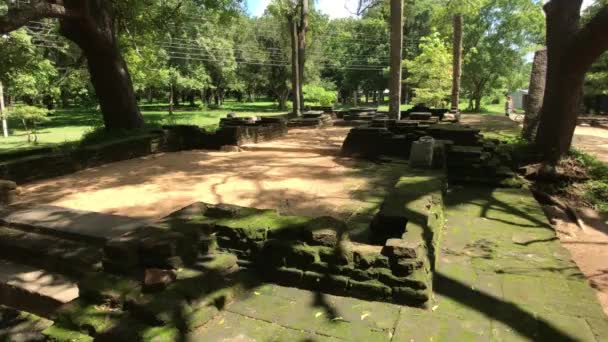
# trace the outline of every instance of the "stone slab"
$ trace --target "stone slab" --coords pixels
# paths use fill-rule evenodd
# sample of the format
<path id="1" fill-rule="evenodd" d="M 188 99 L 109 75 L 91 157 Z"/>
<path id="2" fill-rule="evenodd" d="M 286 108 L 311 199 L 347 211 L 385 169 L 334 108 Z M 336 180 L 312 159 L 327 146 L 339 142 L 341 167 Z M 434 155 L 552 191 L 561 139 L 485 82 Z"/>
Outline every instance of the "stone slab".
<path id="1" fill-rule="evenodd" d="M 99 243 L 103 243 L 110 239 L 115 238 L 132 231 L 147 224 L 145 221 L 128 217 L 71 209 L 55 206 L 47 205 L 23 206 L 13 206 L 5 208 L 0 211 L 0 222 L 9 226 L 40 231 L 48 234 Z"/>
<path id="2" fill-rule="evenodd" d="M 3 303 L 21 310 L 27 311 L 39 314 L 47 314 L 59 306 L 70 302 L 79 297 L 79 290 L 77 284 L 61 275 L 48 272 L 42 269 L 3 260 L 0 260 L 0 301 Z"/>

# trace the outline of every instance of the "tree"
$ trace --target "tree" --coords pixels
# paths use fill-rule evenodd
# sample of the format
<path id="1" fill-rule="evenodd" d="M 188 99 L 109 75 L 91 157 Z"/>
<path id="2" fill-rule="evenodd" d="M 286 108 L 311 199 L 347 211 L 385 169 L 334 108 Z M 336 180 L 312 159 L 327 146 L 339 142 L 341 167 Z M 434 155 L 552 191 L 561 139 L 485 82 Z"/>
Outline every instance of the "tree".
<path id="1" fill-rule="evenodd" d="M 28 142 L 36 144 L 37 142 L 37 127 L 40 123 L 45 122 L 49 120 L 47 116 L 49 110 L 33 106 L 17 106 L 12 108 L 9 115 L 22 122 L 23 128 L 27 132 L 28 138 Z"/>
<path id="2" fill-rule="evenodd" d="M 459 111 L 460 93 L 462 69 L 463 29 L 463 14 L 455 14 L 453 18 L 453 53 L 452 57 L 453 61 L 452 81 L 451 110 L 458 115 Z"/>
<path id="3" fill-rule="evenodd" d="M 0 33 L 6 33 L 19 28 L 35 20 L 46 18 L 55 18 L 59 20 L 61 34 L 80 47 L 87 58 L 88 67 L 92 82 L 96 91 L 104 118 L 105 128 L 110 129 L 133 129 L 143 127 L 144 121 L 136 102 L 131 79 L 125 62 L 119 50 L 116 35 L 116 9 L 112 2 L 88 0 L 81 1 L 73 0 L 66 0 L 58 3 L 47 0 L 34 0 L 30 2 L 9 8 L 8 13 L 0 18 Z"/>
<path id="4" fill-rule="evenodd" d="M 300 99 L 300 104 L 304 107 L 304 99 L 303 88 L 305 71 L 306 57 L 306 46 L 307 48 L 306 36 L 309 29 L 309 0 L 299 0 L 300 16 L 300 20 L 297 28 L 298 34 L 297 33 L 298 45 L 298 76 L 299 78 L 298 91 Z"/>
<path id="5" fill-rule="evenodd" d="M 528 90 L 528 98 L 525 110 L 526 110 L 525 115 L 522 136 L 529 141 L 534 141 L 538 128 L 540 111 L 542 107 L 546 82 L 547 62 L 547 53 L 546 49 L 542 49 L 535 52 Z"/>
<path id="6" fill-rule="evenodd" d="M 560 158 L 569 151 L 576 125 L 585 75 L 592 65 L 608 48 L 608 5 L 605 5 L 581 28 L 580 15 L 582 0 L 552 0 L 543 7 L 546 14 L 547 36 L 547 54 L 548 58 L 547 73 L 547 81 L 536 143 L 544 158 L 544 162 L 549 166 L 555 166 Z"/>
<path id="7" fill-rule="evenodd" d="M 410 75 L 407 79 L 407 82 L 413 85 L 414 97 L 412 102 L 419 103 L 423 103 L 431 106 L 444 107 L 450 95 L 450 90 L 452 83 L 450 79 L 452 75 L 452 57 L 448 48 L 442 40 L 438 32 L 436 32 L 427 37 L 422 38 L 420 46 L 421 53 L 414 59 L 404 63 Z"/>
<path id="8" fill-rule="evenodd" d="M 2 125 L 3 135 L 6 139 L 8 136 L 8 128 L 7 124 L 5 108 L 4 95 L 4 87 L 2 82 L 0 79 L 0 116 L 2 121 Z"/>
<path id="9" fill-rule="evenodd" d="M 544 31 L 543 24 L 543 17 L 541 8 L 536 0 L 484 0 L 475 15 L 467 15 L 465 19 L 465 29 L 467 33 L 464 37 L 462 87 L 463 93 L 469 98 L 471 111 L 480 112 L 482 100 L 485 96 L 494 95 L 497 89 L 503 89 L 503 97 L 508 90 L 510 81 L 516 78 L 526 70 L 525 56 L 527 51 L 541 44 Z"/>
<path id="10" fill-rule="evenodd" d="M 390 92 L 389 115 L 399 120 L 401 115 L 400 105 L 401 105 L 402 56 L 403 40 L 403 0 L 391 0 L 390 15 L 390 24 L 391 28 L 390 43 Z"/>

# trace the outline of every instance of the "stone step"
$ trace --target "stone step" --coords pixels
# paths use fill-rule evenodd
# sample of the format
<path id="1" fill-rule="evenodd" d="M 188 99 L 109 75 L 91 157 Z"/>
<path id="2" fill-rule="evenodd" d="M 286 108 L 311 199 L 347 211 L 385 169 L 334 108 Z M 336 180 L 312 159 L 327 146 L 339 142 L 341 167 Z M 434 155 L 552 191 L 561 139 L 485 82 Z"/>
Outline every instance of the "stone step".
<path id="1" fill-rule="evenodd" d="M 47 269 L 56 272 L 74 275 L 80 275 L 87 272 L 97 271 L 101 269 L 102 251 L 100 247 L 72 240 L 62 239 L 57 237 L 0 226 L 0 258 Z"/>
<path id="2" fill-rule="evenodd" d="M 16 205 L 0 209 L 0 224 L 25 231 L 33 231 L 41 234 L 50 235 L 62 238 L 102 245 L 109 240 L 123 235 L 147 224 L 148 222 L 128 217 L 85 211 L 47 205 Z"/>
<path id="3" fill-rule="evenodd" d="M 61 306 L 74 300 L 79 297 L 79 292 L 77 284 L 65 276 L 27 265 L 12 262 L 0 259 L 0 304 L 20 310 L 30 312 L 45 317 L 47 317 Z"/>

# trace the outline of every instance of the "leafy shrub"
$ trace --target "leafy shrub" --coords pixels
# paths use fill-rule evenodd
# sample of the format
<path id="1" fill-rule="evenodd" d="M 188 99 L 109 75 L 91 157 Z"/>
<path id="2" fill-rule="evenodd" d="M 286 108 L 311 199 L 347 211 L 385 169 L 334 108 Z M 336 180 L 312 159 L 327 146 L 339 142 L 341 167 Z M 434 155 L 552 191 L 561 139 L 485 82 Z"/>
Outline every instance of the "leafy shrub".
<path id="1" fill-rule="evenodd" d="M 303 87 L 304 99 L 309 104 L 318 104 L 322 106 L 329 106 L 334 104 L 337 100 L 337 92 L 333 90 L 328 90 L 321 86 L 315 85 L 307 85 Z"/>
<path id="2" fill-rule="evenodd" d="M 28 135 L 28 142 L 37 143 L 37 126 L 44 122 L 51 121 L 48 117 L 49 111 L 48 109 L 32 106 L 16 106 L 9 111 L 9 116 L 21 121 L 24 129 Z"/>

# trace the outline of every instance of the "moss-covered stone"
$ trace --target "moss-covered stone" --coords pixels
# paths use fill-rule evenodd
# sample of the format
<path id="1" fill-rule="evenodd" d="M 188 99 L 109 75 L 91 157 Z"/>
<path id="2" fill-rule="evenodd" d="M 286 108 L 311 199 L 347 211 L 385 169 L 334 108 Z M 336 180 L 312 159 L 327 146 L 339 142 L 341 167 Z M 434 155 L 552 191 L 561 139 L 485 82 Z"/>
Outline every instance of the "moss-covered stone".
<path id="1" fill-rule="evenodd" d="M 402 259 L 398 259 L 391 263 L 391 269 L 393 274 L 400 277 L 405 277 L 411 274 L 416 270 L 421 268 L 425 265 L 421 260 Z"/>
<path id="2" fill-rule="evenodd" d="M 176 291 L 165 291 L 157 294 L 146 294 L 132 295 L 128 297 L 125 308 L 131 312 L 137 318 L 151 325 L 168 324 L 172 322 L 175 317 L 179 317 L 183 309 L 188 305 L 185 297 L 180 293 Z"/>
<path id="3" fill-rule="evenodd" d="M 357 298 L 367 299 L 372 300 L 388 300 L 390 297 L 392 292 L 391 288 L 376 280 L 372 280 L 363 282 L 360 281 L 350 280 L 347 289 L 347 293 Z"/>
<path id="4" fill-rule="evenodd" d="M 268 272 L 270 277 L 276 282 L 281 285 L 288 286 L 297 286 L 301 285 L 304 273 L 302 270 L 295 268 L 289 268 L 283 267 Z"/>
<path id="5" fill-rule="evenodd" d="M 376 275 L 378 280 L 390 287 L 408 287 L 414 289 L 425 289 L 429 288 L 429 280 L 426 275 L 426 271 L 420 271 L 414 272 L 407 277 L 401 277 L 393 274 L 391 270 L 383 268 L 376 268 L 369 272 Z"/>
<path id="6" fill-rule="evenodd" d="M 324 275 L 316 272 L 306 271 L 303 275 L 303 281 L 302 281 L 304 288 L 314 290 L 320 290 L 321 285 L 321 281 Z"/>
<path id="7" fill-rule="evenodd" d="M 120 304 L 124 303 L 125 298 L 130 294 L 141 292 L 141 284 L 133 279 L 111 275 L 106 273 L 88 273 L 78 283 L 80 297 L 83 298 L 101 302 Z"/>
<path id="8" fill-rule="evenodd" d="M 212 304 L 214 303 L 208 303 L 206 299 L 205 301 L 199 304 L 194 304 L 185 309 L 184 316 L 185 324 L 187 331 L 193 331 L 202 326 L 211 320 L 219 311 L 217 307 Z"/>
<path id="9" fill-rule="evenodd" d="M 382 246 L 367 245 L 352 243 L 351 248 L 353 255 L 353 259 L 355 267 L 365 270 L 373 266 L 381 255 Z M 388 258 L 386 261 L 388 262 Z"/>
<path id="10" fill-rule="evenodd" d="M 289 243 L 275 239 L 266 241 L 263 246 L 256 261 L 257 265 L 262 268 L 268 268 L 273 269 L 286 266 L 286 258 L 291 252 L 291 246 Z"/>
<path id="11" fill-rule="evenodd" d="M 94 338 L 90 336 L 77 331 L 64 328 L 56 324 L 55 324 L 42 331 L 42 333 L 46 338 L 50 342 L 89 342 L 94 340 Z"/>
<path id="12" fill-rule="evenodd" d="M 348 231 L 348 227 L 345 222 L 331 217 L 326 216 L 324 217 L 319 217 L 311 220 L 306 226 L 306 230 L 310 231 L 310 238 L 307 242 L 313 245 L 317 245 L 331 247 L 335 247 L 339 241 L 347 240 L 346 232 Z"/>
<path id="13" fill-rule="evenodd" d="M 226 273 L 233 270 L 237 267 L 237 258 L 234 254 L 222 253 L 206 257 L 203 259 L 199 259 L 195 266 L 199 269 L 209 272 Z"/>
<path id="14" fill-rule="evenodd" d="M 312 263 L 319 261 L 320 255 L 320 247 L 315 247 L 304 244 L 301 244 L 292 246 L 286 257 L 286 261 L 288 266 L 304 269 L 308 268 Z"/>
<path id="15" fill-rule="evenodd" d="M 396 303 L 410 305 L 419 306 L 429 301 L 429 295 L 427 290 L 419 290 L 413 289 L 409 287 L 393 287 L 392 290 L 393 301 Z"/>
<path id="16" fill-rule="evenodd" d="M 108 331 L 116 326 L 125 315 L 123 311 L 119 309 L 105 304 L 101 305 L 88 303 L 83 300 L 79 299 L 61 308 L 57 315 L 55 321 L 62 326 L 68 327 L 78 331 L 85 332 L 89 335 L 94 336 Z"/>
<path id="17" fill-rule="evenodd" d="M 309 270 L 315 272 L 324 274 L 329 273 L 333 271 L 335 272 L 335 268 L 332 267 L 329 263 L 321 261 L 317 261 L 307 266 L 307 270 Z"/>
<path id="18" fill-rule="evenodd" d="M 141 335 L 141 340 L 144 342 L 170 342 L 177 341 L 180 336 L 180 332 L 177 328 L 172 325 L 166 325 L 168 326 L 155 327 L 151 327 L 144 330 Z"/>
<path id="19" fill-rule="evenodd" d="M 346 293 L 347 285 L 348 287 L 349 278 L 344 276 L 326 274 L 320 279 L 319 286 L 320 289 L 325 292 L 338 295 L 342 295 Z"/>
<path id="20" fill-rule="evenodd" d="M 423 249 L 423 241 L 418 239 L 414 239 L 414 241 L 408 241 L 401 239 L 390 239 L 386 241 L 385 245 L 382 250 L 382 254 L 389 257 L 389 259 L 400 259 L 404 258 L 411 259 L 415 259 L 421 256 L 421 252 Z"/>
<path id="21" fill-rule="evenodd" d="M 348 243 L 342 243 L 338 246 L 333 248 L 331 247 L 318 247 L 318 250 L 321 261 L 326 262 L 331 265 L 348 265 L 352 264 L 353 260 L 353 254 L 350 248 Z"/>
<path id="22" fill-rule="evenodd" d="M 379 256 L 378 256 L 374 262 L 373 266 L 376 267 L 382 268 L 386 268 L 390 267 L 390 261 L 388 257 L 381 255 Z"/>

